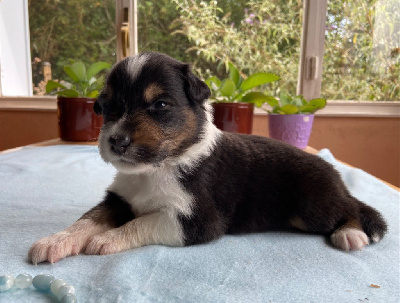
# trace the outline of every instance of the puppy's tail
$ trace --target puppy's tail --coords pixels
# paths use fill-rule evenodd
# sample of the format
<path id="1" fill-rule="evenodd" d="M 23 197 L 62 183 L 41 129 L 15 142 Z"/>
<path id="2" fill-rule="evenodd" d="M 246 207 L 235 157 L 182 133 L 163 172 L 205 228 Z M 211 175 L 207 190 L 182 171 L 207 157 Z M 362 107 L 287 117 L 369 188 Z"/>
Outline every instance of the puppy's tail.
<path id="1" fill-rule="evenodd" d="M 371 207 L 359 201 L 359 213 L 360 223 L 362 228 L 370 240 L 370 241 L 375 243 L 380 241 L 384 236 L 387 231 L 388 227 L 385 221 L 382 216 L 378 211 Z"/>

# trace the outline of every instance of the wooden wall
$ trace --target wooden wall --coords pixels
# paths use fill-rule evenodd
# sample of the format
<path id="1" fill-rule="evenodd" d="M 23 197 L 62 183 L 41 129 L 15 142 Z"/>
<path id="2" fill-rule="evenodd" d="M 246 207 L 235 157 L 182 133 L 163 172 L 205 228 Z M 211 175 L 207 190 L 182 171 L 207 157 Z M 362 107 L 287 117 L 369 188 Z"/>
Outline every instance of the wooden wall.
<path id="1" fill-rule="evenodd" d="M 364 170 L 369 173 L 394 185 L 400 187 L 400 118 L 350 117 L 330 117 L 316 116 L 310 138 L 309 145 L 317 149 L 328 148 L 336 158 L 347 163 Z M 253 128 L 253 133 L 259 135 L 268 136 L 268 115 L 258 115 L 254 117 Z"/>
<path id="2" fill-rule="evenodd" d="M 0 151 L 7 149 L 25 145 L 56 138 L 58 138 L 58 123 L 56 111 L 46 111 L 36 110 L 32 111 L 12 110 L 0 110 Z"/>
<path id="3" fill-rule="evenodd" d="M 400 118 L 328 117 L 316 116 L 309 145 L 317 149 L 328 148 L 336 158 L 361 169 L 399 187 L 400 183 Z M 0 151 L 11 148 L 51 139 L 58 138 L 57 116 L 56 111 L 44 111 L 0 110 Z M 268 136 L 268 115 L 255 115 L 253 125 L 253 134 Z"/>

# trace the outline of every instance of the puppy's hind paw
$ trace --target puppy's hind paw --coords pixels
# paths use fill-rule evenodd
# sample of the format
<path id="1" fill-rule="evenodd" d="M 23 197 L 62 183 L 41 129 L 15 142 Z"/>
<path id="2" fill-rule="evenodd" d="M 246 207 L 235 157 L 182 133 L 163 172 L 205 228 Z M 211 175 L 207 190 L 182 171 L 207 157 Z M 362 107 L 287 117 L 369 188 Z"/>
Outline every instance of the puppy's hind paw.
<path id="1" fill-rule="evenodd" d="M 346 251 L 355 250 L 362 250 L 365 246 L 369 244 L 369 241 L 367 236 L 362 230 L 354 228 L 342 228 L 344 229 L 339 229 L 334 232 L 330 237 L 332 244 L 336 247 Z"/>

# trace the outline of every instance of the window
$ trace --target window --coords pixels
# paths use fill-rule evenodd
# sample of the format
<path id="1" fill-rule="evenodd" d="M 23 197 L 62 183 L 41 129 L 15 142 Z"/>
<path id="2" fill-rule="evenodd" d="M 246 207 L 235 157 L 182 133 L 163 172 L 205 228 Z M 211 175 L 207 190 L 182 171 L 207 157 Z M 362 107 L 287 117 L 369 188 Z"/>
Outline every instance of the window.
<path id="1" fill-rule="evenodd" d="M 195 56 L 204 58 L 208 65 L 197 65 L 205 75 L 209 70 L 215 74 L 217 66 L 230 61 L 243 71 L 249 74 L 256 72 L 273 72 L 281 75 L 279 86 L 271 85 L 269 93 L 277 94 L 279 89 L 292 93 L 296 93 L 299 66 L 301 34 L 302 30 L 303 6 L 301 1 L 292 0 L 288 1 L 273 0 L 267 1 L 254 0 L 230 1 L 200 1 L 174 0 L 180 13 L 179 19 L 174 23 L 178 25 L 177 33 L 185 35 L 191 41 L 188 51 Z M 225 68 L 220 68 L 223 72 Z"/>
<path id="2" fill-rule="evenodd" d="M 204 77 L 218 69 L 218 59 L 231 60 L 245 70 L 252 72 L 259 70 L 279 73 L 282 78 L 281 84 L 271 89 L 276 93 L 281 89 L 294 93 L 298 82 L 313 82 L 300 93 L 312 92 L 318 95 L 322 86 L 321 95 L 329 99 L 350 100 L 399 100 L 400 22 L 400 4 L 395 0 L 290 0 L 286 1 L 276 0 L 199 1 L 176 0 L 144 1 L 138 0 L 139 51 L 155 50 L 167 53 L 180 60 L 194 63 L 197 72 Z M 11 9 L 5 7 L 13 4 L 22 20 L 29 10 L 31 58 L 33 75 L 34 93 L 40 95 L 44 92 L 44 71 L 51 65 L 52 79 L 61 78 L 63 66 L 71 59 L 87 61 L 107 61 L 114 64 L 116 57 L 117 34 L 115 30 L 116 0 L 93 1 L 89 0 L 50 0 L 46 1 L 20 0 L 2 0 L 0 4 L 0 13 L 6 16 Z M 301 37 L 307 27 L 314 42 L 301 53 Z M 2 65 L 1 78 L 3 86 L 10 77 L 5 69 L 7 64 L 3 54 L 0 58 Z M 313 57 L 319 57 L 316 67 L 322 70 L 314 72 L 316 79 L 306 80 L 307 76 L 316 62 Z M 314 16 L 303 10 L 305 5 L 314 10 Z M 26 68 L 23 72 L 29 78 L 30 69 Z M 2 41 L 0 51 L 4 51 L 6 42 Z M 21 95 L 30 95 L 18 87 Z M 17 3 L 23 3 L 22 8 L 16 8 Z M 318 50 L 315 43 L 324 46 Z M 123 0 L 124 4 L 134 0 Z M 301 56 L 302 65 L 298 64 Z M 312 53 L 317 49 L 319 54 Z M 3 87 L 3 95 L 7 94 Z"/>
<path id="3" fill-rule="evenodd" d="M 32 95 L 31 74 L 29 47 L 29 29 L 27 21 L 27 1 L 16 1 L 8 0 L 6 1 L 0 1 L 0 65 L 1 69 L 0 74 L 0 97 L 2 95 L 16 96 L 20 95 L 28 96 Z"/>
<path id="4" fill-rule="evenodd" d="M 323 66 L 322 89 L 321 94 L 330 99 L 337 100 L 362 100 L 391 101 L 400 100 L 400 2 L 396 0 L 381 0 L 377 1 L 355 0 L 348 1 L 330 0 L 328 4 L 325 37 L 325 52 Z"/>
<path id="5" fill-rule="evenodd" d="M 40 1 L 28 0 L 30 39 L 33 78 L 33 91 L 35 95 L 43 95 L 45 91 L 45 78 L 62 79 L 66 76 L 62 68 L 71 60 L 82 61 L 87 64 L 102 61 L 112 64 L 116 62 L 115 0 L 94 1 L 90 0 L 72 0 L 64 1 L 58 0 Z M 51 75 L 48 74 L 51 67 Z"/>

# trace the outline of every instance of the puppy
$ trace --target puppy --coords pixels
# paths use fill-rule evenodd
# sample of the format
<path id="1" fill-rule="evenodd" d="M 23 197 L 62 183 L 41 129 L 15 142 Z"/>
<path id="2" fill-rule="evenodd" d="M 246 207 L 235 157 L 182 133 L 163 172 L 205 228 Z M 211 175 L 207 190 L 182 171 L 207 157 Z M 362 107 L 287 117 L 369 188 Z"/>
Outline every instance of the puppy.
<path id="1" fill-rule="evenodd" d="M 332 166 L 320 158 L 278 141 L 262 137 L 222 132 L 214 126 L 211 108 L 207 101 L 210 95 L 207 85 L 192 73 L 189 66 L 165 55 L 157 53 L 145 53 L 127 58 L 115 65 L 109 74 L 105 86 L 94 107 L 95 113 L 103 115 L 104 121 L 99 138 L 99 150 L 104 161 L 113 165 L 118 171 L 102 202 L 90 210 L 65 230 L 35 242 L 29 252 L 29 260 L 35 264 L 45 261 L 53 263 L 67 256 L 81 253 L 92 254 L 111 254 L 150 244 L 159 244 L 173 246 L 184 246 L 209 242 L 226 234 L 264 232 L 270 230 L 293 228 L 329 236 L 333 246 L 345 250 L 359 250 L 371 242 L 379 242 L 387 230 L 386 223 L 377 211 L 353 197 L 346 188 L 339 175 Z"/>

